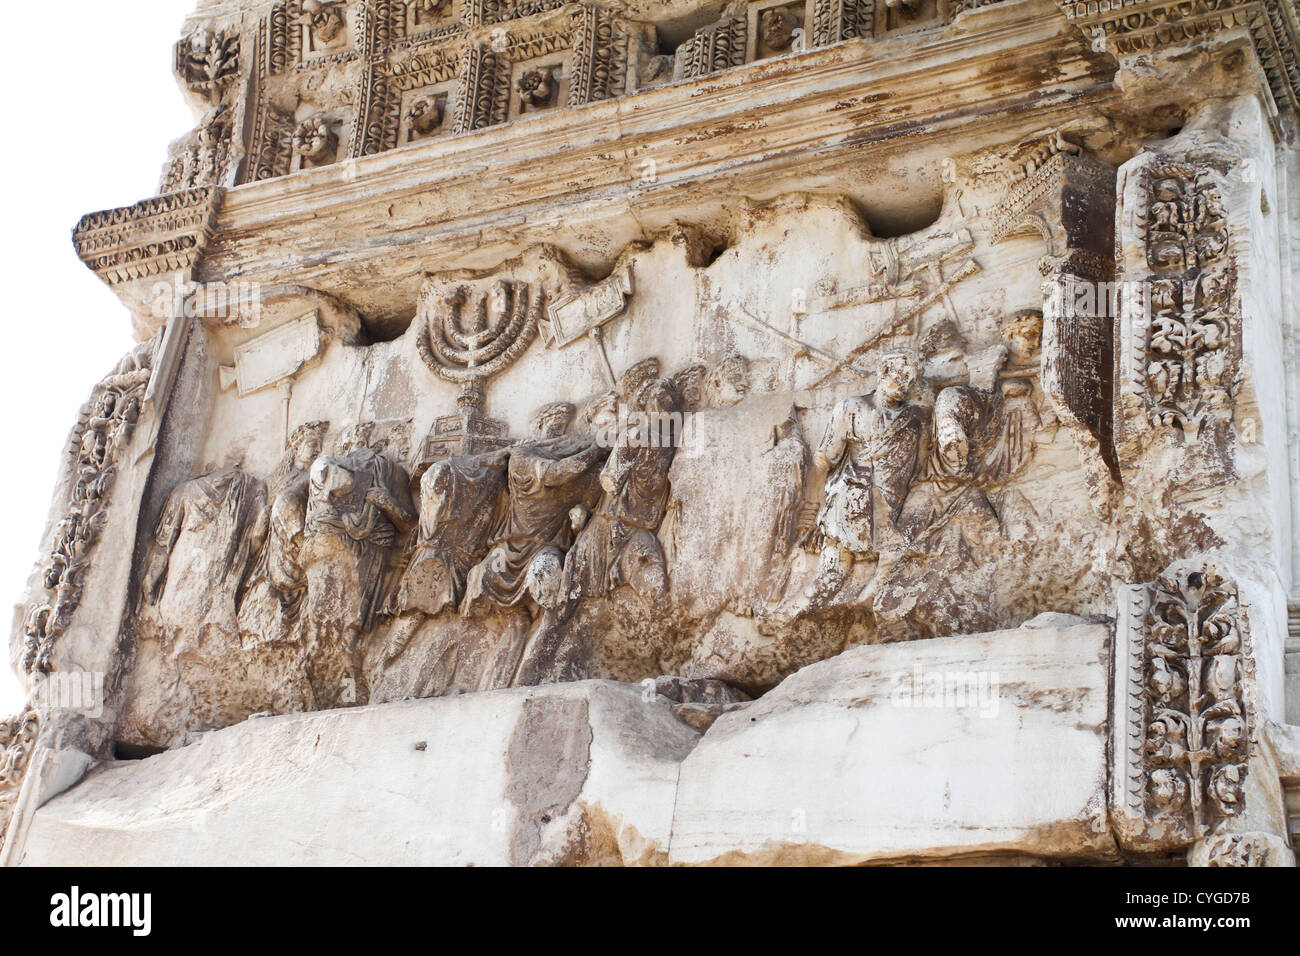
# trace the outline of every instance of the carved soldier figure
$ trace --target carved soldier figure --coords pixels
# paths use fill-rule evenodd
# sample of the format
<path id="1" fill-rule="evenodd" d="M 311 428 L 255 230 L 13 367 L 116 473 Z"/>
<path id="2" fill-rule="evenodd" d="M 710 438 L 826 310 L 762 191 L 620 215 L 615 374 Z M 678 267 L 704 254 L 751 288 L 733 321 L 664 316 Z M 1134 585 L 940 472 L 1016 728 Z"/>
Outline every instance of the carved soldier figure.
<path id="1" fill-rule="evenodd" d="M 568 403 L 555 403 L 542 408 L 534 418 L 534 429 L 539 439 L 510 449 L 508 471 L 509 505 L 505 519 L 497 533 L 488 556 L 470 571 L 461 610 L 467 616 L 484 607 L 508 608 L 517 605 L 527 594 L 527 574 L 531 561 L 543 548 L 554 547 L 567 552 L 576 531 L 571 513 L 578 507 L 590 512 L 599 497 L 598 471 L 610 452 L 589 436 L 565 435 L 574 409 Z"/>
<path id="2" fill-rule="evenodd" d="M 499 510 L 506 491 L 506 472 L 509 450 L 489 454 L 455 457 L 436 462 L 421 479 L 419 535 L 416 552 L 399 586 L 398 607 L 401 611 L 418 611 L 434 617 L 445 608 L 458 606 L 469 570 L 483 557 L 490 534 L 499 518 Z"/>
<path id="3" fill-rule="evenodd" d="M 919 357 L 910 350 L 898 350 L 885 354 L 879 362 L 877 390 L 869 395 L 844 400 L 835 407 L 823 439 L 815 454 L 816 465 L 830 472 L 818 524 L 834 563 L 873 556 L 884 550 L 902 547 L 902 532 L 899 525 L 907 495 L 921 468 L 929 415 L 924 406 L 905 400 L 920 376 Z"/>

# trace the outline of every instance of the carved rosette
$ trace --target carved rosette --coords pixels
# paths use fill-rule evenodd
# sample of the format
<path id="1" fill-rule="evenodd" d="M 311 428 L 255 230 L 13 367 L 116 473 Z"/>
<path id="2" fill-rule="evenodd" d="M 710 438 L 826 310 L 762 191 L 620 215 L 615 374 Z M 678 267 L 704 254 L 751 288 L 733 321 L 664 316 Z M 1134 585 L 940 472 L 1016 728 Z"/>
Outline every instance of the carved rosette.
<path id="1" fill-rule="evenodd" d="M 1152 584 L 1121 589 L 1116 654 L 1113 793 L 1114 815 L 1125 848 L 1140 851 L 1174 851 L 1221 832 L 1225 822 L 1245 810 L 1244 786 L 1255 723 L 1247 687 L 1252 677 L 1246 622 L 1239 604 L 1236 586 L 1208 565 L 1168 572 Z"/>
<path id="2" fill-rule="evenodd" d="M 1149 433 L 1172 430 L 1178 441 L 1193 443 L 1221 432 L 1231 417 L 1241 366 L 1241 319 L 1235 258 L 1217 175 L 1209 166 L 1156 157 L 1141 168 L 1125 189 L 1125 216 L 1120 228 L 1131 246 L 1126 250 L 1125 287 L 1121 302 L 1120 418 L 1116 431 L 1122 459 L 1139 454 Z"/>

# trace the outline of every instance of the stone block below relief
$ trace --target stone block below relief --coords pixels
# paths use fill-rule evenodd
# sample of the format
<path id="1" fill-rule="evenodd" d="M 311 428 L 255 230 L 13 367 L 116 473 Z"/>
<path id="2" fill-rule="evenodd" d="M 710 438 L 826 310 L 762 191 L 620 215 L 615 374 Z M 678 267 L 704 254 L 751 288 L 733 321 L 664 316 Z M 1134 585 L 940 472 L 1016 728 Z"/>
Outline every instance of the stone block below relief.
<path id="1" fill-rule="evenodd" d="M 642 687 L 595 681 L 249 720 L 148 760 L 108 763 L 35 812 L 19 862 L 24 865 L 295 864 L 344 865 L 475 864 L 864 863 L 923 857 L 1104 861 L 1115 856 L 1106 821 L 1107 628 L 1075 625 L 941 639 L 916 645 L 859 648 L 801 671 L 759 702 L 747 702 L 709 682 L 666 681 Z"/>

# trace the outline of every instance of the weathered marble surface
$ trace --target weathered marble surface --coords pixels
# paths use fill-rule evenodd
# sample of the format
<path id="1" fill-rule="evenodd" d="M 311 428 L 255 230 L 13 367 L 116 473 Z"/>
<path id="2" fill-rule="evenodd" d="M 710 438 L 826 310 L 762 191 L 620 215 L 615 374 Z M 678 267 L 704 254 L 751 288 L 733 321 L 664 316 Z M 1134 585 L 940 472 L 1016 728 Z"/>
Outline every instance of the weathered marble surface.
<path id="1" fill-rule="evenodd" d="M 253 719 L 156 758 L 109 764 L 37 811 L 18 862 L 25 864 L 485 864 L 844 863 L 1002 854 L 1048 859 L 1109 860 L 1117 853 L 1107 827 L 1105 732 L 1108 631 L 1087 625 L 939 639 L 914 646 L 861 647 L 801 671 L 759 702 L 735 705 L 702 735 L 674 716 L 668 698 L 635 687 L 599 681 L 386 704 L 330 713 Z M 969 706 L 928 707 L 924 680 L 909 689 L 919 674 L 972 677 Z"/>
<path id="2" fill-rule="evenodd" d="M 440 714 L 463 735 L 437 753 L 508 817 L 563 803 L 564 818 L 456 842 L 464 861 L 843 862 L 981 856 L 1274 865 L 1285 861 L 1295 772 L 1280 728 L 1296 721 L 1300 579 L 1300 337 L 1294 308 L 1300 267 L 1295 0 L 1243 0 L 1233 6 L 1137 0 L 1118 9 L 1070 0 L 735 0 L 723 6 L 698 0 L 203 0 L 174 48 L 174 69 L 197 126 L 171 146 L 156 197 L 84 217 L 72 235 L 78 256 L 128 307 L 140 344 L 95 386 L 69 441 L 39 559 L 13 621 L 9 658 L 34 692 L 30 709 L 0 726 L 0 821 L 9 859 L 98 853 L 73 822 L 100 787 L 126 855 L 230 853 L 238 817 L 275 820 L 290 804 L 254 786 L 277 760 L 295 760 L 338 808 L 365 800 L 359 775 L 300 753 L 311 728 L 398 779 L 395 818 L 468 812 L 451 789 L 409 794 L 417 762 L 380 715 Z M 995 716 L 891 707 L 882 684 L 910 665 L 986 673 L 964 657 L 977 649 L 1042 694 L 1010 697 Z M 211 834 L 145 808 L 155 789 L 211 820 Z M 220 810 L 183 777 L 189 767 L 239 798 Z M 144 764 L 115 764 L 60 797 L 90 763 L 154 753 Z M 1009 783 L 994 791 L 972 781 L 982 752 Z M 531 769 L 523 756 L 558 729 L 551 766 Z M 1035 772 L 1050 751 L 1068 754 L 1068 773 Z M 416 859 L 448 859 L 435 840 L 411 847 Z M 640 803 L 625 794 L 644 773 L 657 781 Z M 716 797 L 739 778 L 751 782 L 730 804 Z M 844 790 L 799 790 L 831 774 Z M 641 705 L 640 681 L 665 693 Z"/>

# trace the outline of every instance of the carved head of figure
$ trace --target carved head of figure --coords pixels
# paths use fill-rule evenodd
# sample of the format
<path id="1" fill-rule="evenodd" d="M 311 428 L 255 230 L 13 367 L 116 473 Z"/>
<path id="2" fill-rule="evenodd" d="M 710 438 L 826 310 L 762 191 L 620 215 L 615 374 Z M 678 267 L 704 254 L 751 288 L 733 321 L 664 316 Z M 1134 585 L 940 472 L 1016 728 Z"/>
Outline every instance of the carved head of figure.
<path id="1" fill-rule="evenodd" d="M 617 389 L 620 400 L 635 409 L 635 399 L 646 383 L 659 377 L 661 365 L 658 358 L 649 358 L 637 363 L 625 371 L 618 381 Z"/>
<path id="2" fill-rule="evenodd" d="M 304 424 L 296 429 L 289 438 L 287 449 L 289 459 L 296 470 L 307 471 L 322 452 L 325 434 L 329 423 L 317 421 Z"/>
<path id="3" fill-rule="evenodd" d="M 669 414 L 679 410 L 680 402 L 677 389 L 674 383 L 669 379 L 660 378 L 652 380 L 644 385 L 637 394 L 636 401 L 638 407 L 651 414 Z"/>
<path id="4" fill-rule="evenodd" d="M 1021 366 L 1032 364 L 1041 346 L 1043 321 L 1041 313 L 1035 310 L 1025 310 L 1014 314 L 1002 327 L 1001 333 L 1008 346 L 1012 364 Z"/>
<path id="5" fill-rule="evenodd" d="M 737 404 L 747 396 L 751 387 L 749 377 L 749 362 L 743 355 L 733 354 L 722 360 L 710 373 L 708 383 L 713 403 L 721 408 Z"/>
<path id="6" fill-rule="evenodd" d="M 789 7 L 771 7 L 761 13 L 761 32 L 764 48 L 771 53 L 788 50 L 792 46 L 794 31 L 798 24 L 794 11 Z"/>
<path id="7" fill-rule="evenodd" d="M 921 366 L 919 355 L 911 349 L 897 349 L 884 354 L 879 360 L 877 390 L 884 403 L 891 406 L 900 405 L 915 386 L 920 376 Z"/>
<path id="8" fill-rule="evenodd" d="M 540 67 L 527 70 L 518 78 L 517 87 L 523 104 L 527 107 L 539 108 L 549 104 L 555 89 L 555 80 L 551 67 Z"/>
<path id="9" fill-rule="evenodd" d="M 406 113 L 406 117 L 412 138 L 428 136 L 437 131 L 444 123 L 445 102 L 442 97 L 434 95 L 419 96 L 412 102 Z"/>
<path id="10" fill-rule="evenodd" d="M 317 164 L 331 161 L 337 149 L 338 139 L 325 117 L 318 116 L 302 121 L 295 130 L 292 143 L 294 151 L 306 160 Z"/>
<path id="11" fill-rule="evenodd" d="M 345 456 L 356 451 L 376 448 L 375 422 L 361 422 L 346 429 L 343 433 L 340 440 L 340 454 Z"/>
<path id="12" fill-rule="evenodd" d="M 541 440 L 557 438 L 565 434 L 572 419 L 574 411 L 574 406 L 566 402 L 554 402 L 544 406 L 535 413 L 531 422 L 535 437 Z"/>
<path id="13" fill-rule="evenodd" d="M 610 391 L 593 400 L 585 410 L 583 416 L 599 447 L 612 447 L 617 440 L 618 420 L 618 396 L 616 392 Z"/>

